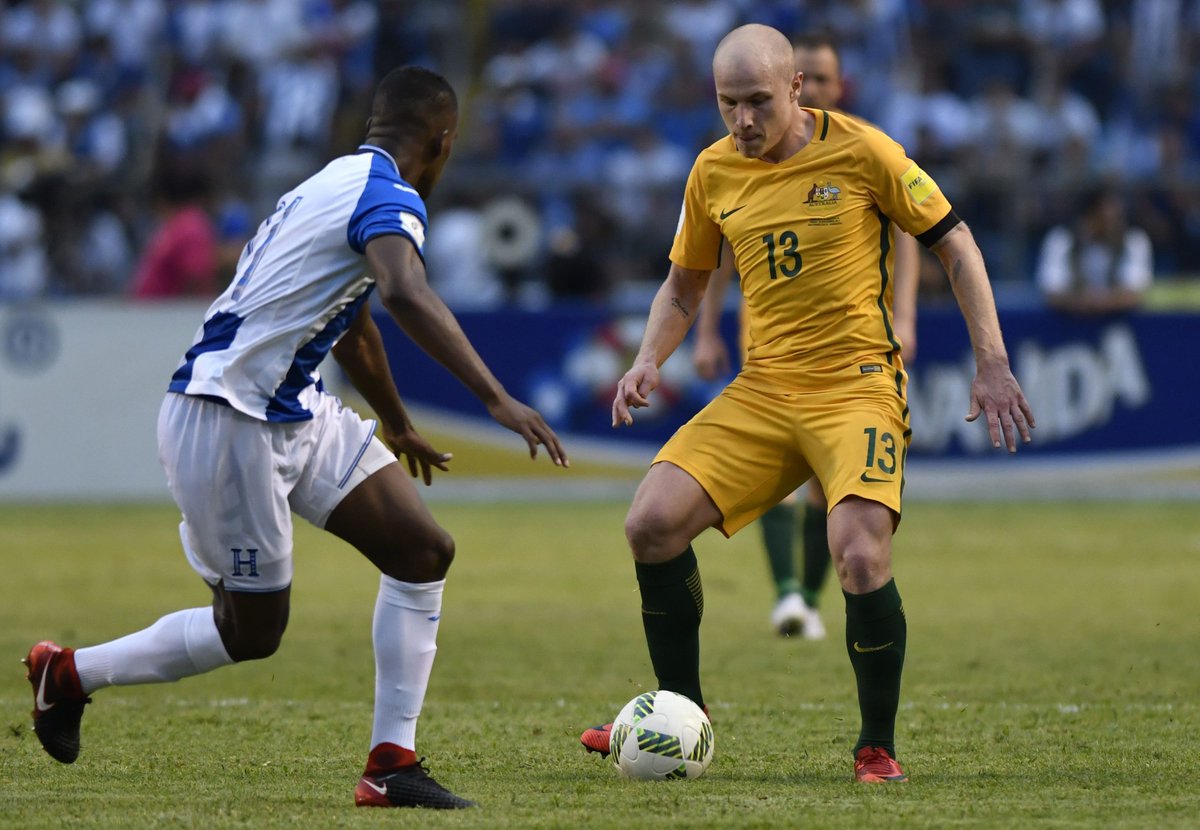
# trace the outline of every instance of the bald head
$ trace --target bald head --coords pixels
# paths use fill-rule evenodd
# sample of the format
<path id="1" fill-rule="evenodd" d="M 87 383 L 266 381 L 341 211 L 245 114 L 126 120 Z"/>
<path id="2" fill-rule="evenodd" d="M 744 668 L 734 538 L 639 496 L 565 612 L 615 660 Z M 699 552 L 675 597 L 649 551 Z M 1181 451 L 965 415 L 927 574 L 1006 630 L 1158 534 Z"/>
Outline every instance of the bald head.
<path id="1" fill-rule="evenodd" d="M 713 72 L 715 78 L 731 74 L 741 75 L 748 74 L 756 75 L 763 80 L 771 79 L 787 84 L 795 73 L 792 45 L 781 32 L 769 26 L 758 24 L 748 24 L 735 29 L 725 36 L 718 45 L 713 57 Z"/>
<path id="2" fill-rule="evenodd" d="M 719 109 L 739 153 L 748 158 L 757 158 L 774 162 L 796 150 L 804 128 L 803 115 L 797 103 L 800 81 L 795 69 L 792 46 L 786 37 L 775 28 L 751 23 L 733 30 L 719 44 L 713 57 L 713 74 Z"/>

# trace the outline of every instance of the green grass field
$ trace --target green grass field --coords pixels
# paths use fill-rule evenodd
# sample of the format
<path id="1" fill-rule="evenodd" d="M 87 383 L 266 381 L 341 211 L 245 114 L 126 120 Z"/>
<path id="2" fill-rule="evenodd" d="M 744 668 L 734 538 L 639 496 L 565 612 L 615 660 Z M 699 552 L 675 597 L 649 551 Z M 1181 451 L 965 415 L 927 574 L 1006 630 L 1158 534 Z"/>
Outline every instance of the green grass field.
<path id="1" fill-rule="evenodd" d="M 780 640 L 767 631 L 771 598 L 764 559 L 752 530 L 728 542 L 710 532 L 698 542 L 707 599 L 703 641 L 706 688 L 716 729 L 716 757 L 706 777 L 694 782 L 630 784 L 576 743 L 580 728 L 611 717 L 626 700 L 654 683 L 642 641 L 635 580 L 622 537 L 623 505 L 436 505 L 433 511 L 458 540 L 459 555 L 447 590 L 439 653 L 418 739 L 436 778 L 484 808 L 455 814 L 355 810 L 351 795 L 369 739 L 373 669 L 369 626 L 377 581 L 370 566 L 338 541 L 299 526 L 292 624 L 277 656 L 169 685 L 103 690 L 85 714 L 82 757 L 73 767 L 54 764 L 29 730 L 30 696 L 18 658 L 40 637 L 82 646 L 146 626 L 163 613 L 209 600 L 179 552 L 175 511 L 168 507 L 0 507 L 5 570 L 0 615 L 0 719 L 0 827 L 98 828 L 557 827 L 1195 827 L 1200 819 L 1196 753 L 1200 716 L 1200 521 L 1195 504 L 911 504 L 896 543 L 897 574 L 909 620 L 909 645 L 898 744 L 911 783 L 869 788 L 851 782 L 850 752 L 858 720 L 836 589 L 824 601 L 831 638 L 823 643 Z"/>

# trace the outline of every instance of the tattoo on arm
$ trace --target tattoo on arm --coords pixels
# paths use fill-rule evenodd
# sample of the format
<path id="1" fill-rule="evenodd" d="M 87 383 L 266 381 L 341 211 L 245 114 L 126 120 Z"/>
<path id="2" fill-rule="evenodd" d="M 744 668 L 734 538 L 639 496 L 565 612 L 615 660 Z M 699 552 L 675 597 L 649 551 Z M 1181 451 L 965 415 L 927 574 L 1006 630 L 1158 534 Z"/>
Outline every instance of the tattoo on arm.
<path id="1" fill-rule="evenodd" d="M 956 259 L 951 267 L 949 276 L 952 286 L 956 285 L 961 274 L 963 263 L 961 259 Z"/>
<path id="2" fill-rule="evenodd" d="M 673 297 L 671 301 L 672 306 L 685 318 L 689 318 L 690 314 L 688 310 L 677 297 Z"/>

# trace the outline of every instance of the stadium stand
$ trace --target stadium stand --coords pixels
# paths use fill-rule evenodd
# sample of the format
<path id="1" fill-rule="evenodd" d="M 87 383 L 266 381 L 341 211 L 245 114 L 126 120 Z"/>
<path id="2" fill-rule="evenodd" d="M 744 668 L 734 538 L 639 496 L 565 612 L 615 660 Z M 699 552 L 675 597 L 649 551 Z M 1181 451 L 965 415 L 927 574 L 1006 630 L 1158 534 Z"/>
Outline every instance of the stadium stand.
<path id="1" fill-rule="evenodd" d="M 883 126 L 937 179 L 972 225 L 999 286 L 1033 291 L 1032 269 L 1046 229 L 1066 222 L 1080 192 L 1102 180 L 1124 195 L 1132 220 L 1151 236 L 1158 276 L 1200 272 L 1200 0 L 1021 0 L 1017 2 L 770 0 L 569 0 L 442 0 L 89 0 L 13 0 L 0 16 L 0 300 L 131 293 L 136 262 L 157 229 L 156 188 L 165 178 L 206 179 L 206 205 L 227 271 L 276 193 L 355 144 L 360 133 L 374 77 L 402 62 L 436 66 L 465 91 L 463 131 L 443 191 L 431 204 L 435 236 L 440 215 L 456 222 L 456 239 L 483 248 L 463 296 L 504 302 L 604 299 L 626 284 L 660 279 L 689 162 L 697 150 L 720 135 L 708 63 L 715 40 L 739 22 L 765 22 L 792 34 L 825 29 L 840 41 L 847 82 L 845 107 Z M 498 196 L 521 199 L 530 211 L 490 210 Z"/>

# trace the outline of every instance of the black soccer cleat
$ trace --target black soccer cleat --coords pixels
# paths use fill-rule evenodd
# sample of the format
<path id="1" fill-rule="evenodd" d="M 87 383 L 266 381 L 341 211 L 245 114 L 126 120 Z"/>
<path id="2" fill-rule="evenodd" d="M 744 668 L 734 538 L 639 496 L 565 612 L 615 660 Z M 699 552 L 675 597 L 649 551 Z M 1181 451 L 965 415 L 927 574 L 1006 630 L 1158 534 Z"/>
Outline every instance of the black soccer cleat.
<path id="1" fill-rule="evenodd" d="M 80 751 L 80 725 L 84 706 L 92 701 L 81 693 L 73 662 L 73 650 L 61 648 L 48 640 L 36 644 L 22 661 L 27 667 L 27 677 L 34 690 L 33 729 L 46 752 L 59 762 L 69 764 L 76 760 Z"/>
<path id="2" fill-rule="evenodd" d="M 418 763 L 405 766 L 378 776 L 362 776 L 355 789 L 355 805 L 362 807 L 412 807 L 434 809 L 461 809 L 479 806 L 473 802 L 454 795 L 429 776 L 423 757 Z"/>

